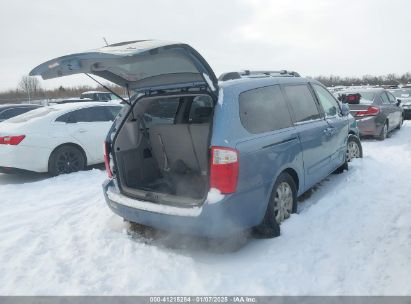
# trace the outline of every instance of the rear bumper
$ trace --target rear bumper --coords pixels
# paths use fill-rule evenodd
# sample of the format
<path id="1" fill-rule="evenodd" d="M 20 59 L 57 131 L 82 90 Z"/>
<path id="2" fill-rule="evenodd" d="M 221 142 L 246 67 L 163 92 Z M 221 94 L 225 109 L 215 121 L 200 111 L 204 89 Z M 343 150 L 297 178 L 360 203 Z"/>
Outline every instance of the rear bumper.
<path id="1" fill-rule="evenodd" d="M 361 136 L 376 136 L 380 135 L 382 129 L 384 124 L 381 122 L 379 122 L 378 117 L 372 116 L 373 117 L 368 117 L 357 119 L 357 123 L 359 131 Z"/>
<path id="2" fill-rule="evenodd" d="M 219 202 L 212 204 L 206 203 L 199 207 L 191 208 L 183 208 L 160 205 L 154 203 L 139 201 L 125 196 L 119 192 L 115 180 L 107 180 L 103 185 L 104 196 L 107 204 L 113 212 L 131 222 L 137 223 L 163 230 L 176 232 L 184 234 L 196 235 L 210 237 L 222 237 L 229 236 L 257 225 L 261 222 L 265 212 L 267 202 L 266 202 L 263 188 L 239 194 L 227 195 Z"/>
<path id="3" fill-rule="evenodd" d="M 50 153 L 48 149 L 44 148 L 21 145 L 14 146 L 12 145 L 0 145 L 0 167 L 7 168 L 13 168 L 15 172 L 17 169 L 29 171 L 40 172 L 48 172 L 48 161 Z"/>

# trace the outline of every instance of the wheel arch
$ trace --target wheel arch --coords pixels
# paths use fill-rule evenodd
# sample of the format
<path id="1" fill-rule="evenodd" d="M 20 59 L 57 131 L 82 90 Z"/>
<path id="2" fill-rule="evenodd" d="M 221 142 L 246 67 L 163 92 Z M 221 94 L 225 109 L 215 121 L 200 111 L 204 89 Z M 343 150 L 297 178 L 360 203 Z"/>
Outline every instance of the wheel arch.
<path id="1" fill-rule="evenodd" d="M 48 165 L 49 167 L 50 163 L 50 160 L 53 153 L 58 149 L 64 146 L 71 146 L 76 148 L 80 150 L 83 155 L 84 156 L 86 165 L 88 165 L 88 159 L 87 154 L 83 148 L 78 144 L 71 142 L 68 142 L 60 144 L 53 149 L 49 156 Z"/>
<path id="2" fill-rule="evenodd" d="M 295 183 L 297 192 L 298 193 L 300 189 L 300 180 L 298 176 L 298 173 L 292 168 L 286 168 L 279 174 L 285 173 L 289 174 L 293 179 Z"/>

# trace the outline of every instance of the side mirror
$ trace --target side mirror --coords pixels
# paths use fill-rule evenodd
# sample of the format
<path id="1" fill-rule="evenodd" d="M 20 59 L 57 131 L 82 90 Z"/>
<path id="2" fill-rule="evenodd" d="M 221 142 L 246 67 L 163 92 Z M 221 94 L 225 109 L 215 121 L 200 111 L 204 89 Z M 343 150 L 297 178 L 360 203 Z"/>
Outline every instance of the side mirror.
<path id="1" fill-rule="evenodd" d="M 397 101 L 396 105 L 399 106 L 400 106 L 400 105 L 402 101 L 399 99 L 397 99 Z"/>
<path id="2" fill-rule="evenodd" d="M 349 106 L 345 103 L 344 102 L 341 106 L 341 114 L 344 116 L 348 116 L 350 112 L 350 110 Z"/>

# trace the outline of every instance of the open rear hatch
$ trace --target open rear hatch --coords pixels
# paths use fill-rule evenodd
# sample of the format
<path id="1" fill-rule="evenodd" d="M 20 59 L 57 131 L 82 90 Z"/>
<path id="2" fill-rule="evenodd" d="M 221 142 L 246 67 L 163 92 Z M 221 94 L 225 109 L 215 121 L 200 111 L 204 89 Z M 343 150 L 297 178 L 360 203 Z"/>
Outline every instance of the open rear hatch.
<path id="1" fill-rule="evenodd" d="M 30 75 L 39 75 L 46 79 L 81 73 L 93 74 L 134 91 L 146 94 L 131 101 L 131 107 L 121 121 L 117 120 L 117 130 L 110 148 L 115 162 L 117 179 L 121 190 L 124 194 L 140 199 L 162 204 L 178 205 L 184 207 L 196 206 L 204 202 L 209 188 L 209 158 L 210 132 L 218 88 L 217 78 L 208 64 L 200 54 L 187 44 L 149 40 L 143 40 L 115 44 L 95 50 L 61 57 L 45 62 L 31 71 Z M 153 97 L 149 92 L 163 92 Z"/>
<path id="2" fill-rule="evenodd" d="M 36 67 L 30 72 L 31 76 L 39 75 L 44 79 L 49 79 L 81 73 L 87 73 L 99 76 L 123 87 L 128 87 L 133 90 L 152 90 L 181 87 L 206 86 L 213 92 L 217 92 L 217 78 L 209 65 L 197 51 L 187 44 L 154 40 L 142 40 L 114 44 L 98 49 L 59 57 L 48 61 Z"/>
<path id="3" fill-rule="evenodd" d="M 210 132 L 214 106 L 213 98 L 205 92 L 198 92 L 172 95 L 149 96 L 143 97 L 135 103 L 125 119 L 120 122 L 112 145 L 117 171 L 116 173 L 121 190 L 125 194 L 143 200 L 164 204 L 188 207 L 200 205 L 204 201 L 209 189 L 209 158 Z"/>

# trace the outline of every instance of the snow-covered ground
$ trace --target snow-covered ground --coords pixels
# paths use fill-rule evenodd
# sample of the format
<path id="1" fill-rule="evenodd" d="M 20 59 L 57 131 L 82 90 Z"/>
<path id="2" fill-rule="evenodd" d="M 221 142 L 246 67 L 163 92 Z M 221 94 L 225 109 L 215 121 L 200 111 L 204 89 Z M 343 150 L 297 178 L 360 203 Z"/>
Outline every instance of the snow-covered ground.
<path id="1" fill-rule="evenodd" d="M 222 253 L 201 240 L 181 241 L 180 237 L 164 235 L 154 238 L 128 233 L 128 226 L 105 206 L 100 184 L 105 178 L 105 172 L 96 170 L 52 178 L 33 175 L 0 175 L 0 295 L 83 295 L 106 294 L 114 295 L 185 294 L 310 295 L 411 295 L 411 122 L 406 122 L 402 129 L 383 142 L 368 140 L 364 141 L 364 158 L 351 163 L 349 172 L 331 176 L 320 184 L 299 205 L 299 214 L 294 215 L 282 225 L 282 237 L 266 240 L 249 240 L 239 251 Z"/>

